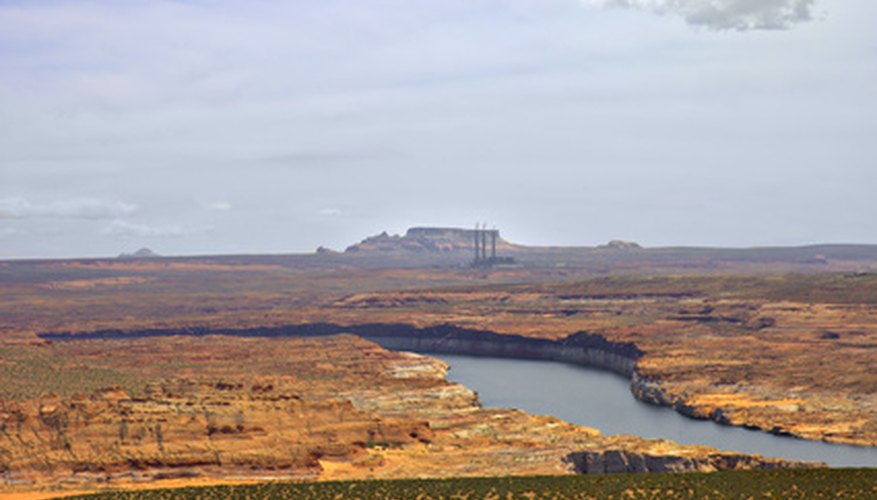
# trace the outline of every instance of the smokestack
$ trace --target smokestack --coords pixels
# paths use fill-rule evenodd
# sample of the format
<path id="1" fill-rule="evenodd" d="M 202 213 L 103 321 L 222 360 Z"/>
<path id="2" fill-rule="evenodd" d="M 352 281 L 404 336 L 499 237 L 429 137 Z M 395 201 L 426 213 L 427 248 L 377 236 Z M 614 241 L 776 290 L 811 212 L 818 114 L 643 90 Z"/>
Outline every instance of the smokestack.
<path id="1" fill-rule="evenodd" d="M 496 244 L 498 233 L 499 232 L 495 229 L 491 231 L 491 259 L 495 259 L 496 257 Z"/>
<path id="2" fill-rule="evenodd" d="M 475 261 L 474 259 L 475 264 L 478 264 L 480 260 L 480 256 L 479 243 L 480 238 L 479 231 L 479 225 L 476 221 L 474 233 L 475 253 Z"/>
<path id="3" fill-rule="evenodd" d="M 481 235 L 482 239 L 481 244 L 482 258 L 483 260 L 487 260 L 487 233 L 486 228 L 484 228 L 486 229 L 481 231 Z"/>

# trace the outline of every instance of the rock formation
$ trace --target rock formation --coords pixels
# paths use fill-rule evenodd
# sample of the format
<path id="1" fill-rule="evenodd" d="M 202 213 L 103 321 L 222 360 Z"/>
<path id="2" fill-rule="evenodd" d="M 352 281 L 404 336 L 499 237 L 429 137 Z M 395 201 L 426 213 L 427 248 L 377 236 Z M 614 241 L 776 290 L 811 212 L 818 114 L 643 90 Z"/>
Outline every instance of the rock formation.
<path id="1" fill-rule="evenodd" d="M 123 253 L 118 256 L 119 259 L 139 259 L 156 258 L 161 256 L 148 248 L 144 247 L 132 253 Z"/>
<path id="2" fill-rule="evenodd" d="M 337 255 L 341 253 L 328 247 L 320 246 L 316 249 L 315 253 L 318 255 Z"/>
<path id="3" fill-rule="evenodd" d="M 602 436 L 595 430 L 516 410 L 481 408 L 476 395 L 468 388 L 445 381 L 448 366 L 434 358 L 408 353 L 393 353 L 350 335 L 319 338 L 260 339 L 208 337 L 194 343 L 191 337 L 157 337 L 127 340 L 72 341 L 64 343 L 65 354 L 115 368 L 121 380 L 134 373 L 143 378 L 127 382 L 129 386 L 65 395 L 49 395 L 20 401 L 4 400 L 0 407 L 0 492 L 26 491 L 43 486 L 67 484 L 86 489 L 105 482 L 119 486 L 171 478 L 228 480 L 249 478 L 314 479 L 476 476 L 520 474 L 559 474 L 632 470 L 671 471 L 792 466 L 786 462 L 630 436 Z M 167 366 L 186 366 L 169 379 Z"/>
<path id="4" fill-rule="evenodd" d="M 666 451 L 653 454 L 647 451 L 643 452 L 615 448 L 596 451 L 573 452 L 567 458 L 573 466 L 576 472 L 586 474 L 623 473 L 676 473 L 696 471 L 704 472 L 708 471 L 775 468 L 788 467 L 794 464 L 781 461 L 765 461 L 758 457 L 736 453 L 720 452 L 712 450 L 703 450 L 683 449 L 676 453 Z"/>
<path id="5" fill-rule="evenodd" d="M 639 250 L 643 247 L 637 243 L 632 241 L 616 240 L 610 240 L 607 244 L 597 247 L 602 249 L 619 250 Z"/>
<path id="6" fill-rule="evenodd" d="M 454 228 L 415 227 L 407 230 L 406 235 L 391 235 L 386 232 L 367 238 L 361 242 L 347 248 L 344 253 L 392 252 L 413 253 L 446 253 L 461 252 L 472 253 L 474 249 L 474 230 Z M 498 251 L 506 251 L 514 246 L 500 237 L 496 243 Z"/>

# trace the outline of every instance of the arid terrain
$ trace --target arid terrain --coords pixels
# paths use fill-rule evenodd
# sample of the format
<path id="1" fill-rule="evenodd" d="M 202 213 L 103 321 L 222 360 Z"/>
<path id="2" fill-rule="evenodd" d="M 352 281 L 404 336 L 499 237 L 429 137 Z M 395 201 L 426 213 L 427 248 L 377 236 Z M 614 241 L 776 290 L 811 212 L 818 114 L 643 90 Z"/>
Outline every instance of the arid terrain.
<path id="1" fill-rule="evenodd" d="M 38 488 L 60 482 L 72 488 L 87 488 L 107 482 L 120 486 L 137 486 L 167 479 L 230 480 L 443 477 L 486 475 L 558 474 L 592 470 L 708 470 L 780 466 L 784 464 L 702 447 L 680 446 L 664 441 L 647 441 L 631 436 L 601 436 L 598 431 L 511 409 L 481 409 L 472 390 L 445 381 L 446 365 L 435 359 L 414 354 L 390 352 L 357 337 L 346 335 L 320 338 L 250 339 L 219 337 L 79 341 L 48 347 L 47 362 L 75 359 L 119 380 L 123 385 L 86 393 L 67 386 L 68 395 L 48 395 L 20 402 L 6 401 L 2 407 L 2 447 L 7 490 Z M 20 357 L 5 360 L 14 366 L 33 361 Z"/>
<path id="2" fill-rule="evenodd" d="M 877 248 L 835 247 L 760 250 L 642 249 L 623 244 L 591 249 L 529 249 L 502 242 L 501 250 L 516 258 L 517 266 L 471 269 L 466 236 L 440 243 L 388 237 L 354 251 L 295 256 L 241 256 L 0 262 L 0 472 L 6 492 L 69 490 L 168 482 L 251 481 L 268 478 L 316 479 L 544 474 L 640 470 L 707 470 L 781 466 L 785 464 L 629 436 L 602 436 L 599 431 L 513 410 L 482 409 L 471 390 L 445 381 L 446 365 L 432 358 L 386 350 L 369 340 L 460 348 L 499 349 L 499 355 L 578 351 L 632 377 L 635 396 L 698 417 L 816 440 L 877 446 L 877 275 Z"/>

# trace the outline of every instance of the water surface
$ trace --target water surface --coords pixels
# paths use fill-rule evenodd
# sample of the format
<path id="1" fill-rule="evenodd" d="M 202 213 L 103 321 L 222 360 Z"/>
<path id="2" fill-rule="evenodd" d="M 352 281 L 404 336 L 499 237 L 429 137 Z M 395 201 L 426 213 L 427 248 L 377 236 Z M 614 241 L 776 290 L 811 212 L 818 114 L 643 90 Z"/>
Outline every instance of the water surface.
<path id="1" fill-rule="evenodd" d="M 484 406 L 519 408 L 530 413 L 552 415 L 575 424 L 596 428 L 605 434 L 633 434 L 649 438 L 665 438 L 686 444 L 703 444 L 726 450 L 797 460 L 825 462 L 833 466 L 877 467 L 877 448 L 840 445 L 803 440 L 688 418 L 669 408 L 653 406 L 636 400 L 629 391 L 629 379 L 610 372 L 556 362 L 463 356 L 443 354 L 429 354 L 448 363 L 451 367 L 448 379 L 477 391 Z"/>

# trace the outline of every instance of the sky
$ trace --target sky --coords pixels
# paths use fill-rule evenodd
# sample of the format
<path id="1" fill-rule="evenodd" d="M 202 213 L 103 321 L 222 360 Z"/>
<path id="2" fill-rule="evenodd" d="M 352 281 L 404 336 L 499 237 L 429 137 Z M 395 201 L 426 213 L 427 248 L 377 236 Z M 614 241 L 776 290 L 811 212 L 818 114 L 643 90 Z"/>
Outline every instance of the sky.
<path id="1" fill-rule="evenodd" d="M 163 255 L 309 252 L 321 245 L 339 249 L 380 231 L 401 232 L 411 226 L 496 226 L 509 241 L 534 245 L 596 245 L 612 239 L 633 240 L 647 246 L 694 245 L 725 246 L 792 245 L 826 242 L 877 243 L 877 29 L 877 3 L 872 0 L 259 0 L 0 1 L 0 258 L 111 256 L 146 246 Z"/>

